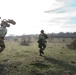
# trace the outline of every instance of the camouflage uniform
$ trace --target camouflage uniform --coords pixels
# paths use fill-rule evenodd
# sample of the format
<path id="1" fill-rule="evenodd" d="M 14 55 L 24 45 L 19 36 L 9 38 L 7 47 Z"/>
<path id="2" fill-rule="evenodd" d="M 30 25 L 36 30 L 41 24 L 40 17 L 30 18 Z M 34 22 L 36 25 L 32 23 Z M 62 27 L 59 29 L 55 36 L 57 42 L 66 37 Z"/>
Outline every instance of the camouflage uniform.
<path id="1" fill-rule="evenodd" d="M 5 20 L 7 19 L 4 19 L 2 20 L 0 26 L 1 24 L 0 31 L 0 53 L 5 49 L 5 45 L 4 40 L 5 36 L 7 33 L 7 31 L 6 27 L 10 27 L 10 24 L 15 25 L 17 23 L 13 20 L 11 19 Z"/>
<path id="2" fill-rule="evenodd" d="M 7 29 L 2 27 L 0 27 L 0 54 L 5 48 L 4 38 L 7 33 Z"/>
<path id="3" fill-rule="evenodd" d="M 39 40 L 38 41 L 39 45 L 37 46 L 41 49 L 39 49 L 40 56 L 42 56 L 40 55 L 45 53 L 43 51 L 46 47 L 46 40 L 48 37 L 45 33 L 41 33 L 38 38 Z"/>
<path id="4" fill-rule="evenodd" d="M 4 39 L 1 39 L 0 37 L 0 54 L 5 48 Z"/>

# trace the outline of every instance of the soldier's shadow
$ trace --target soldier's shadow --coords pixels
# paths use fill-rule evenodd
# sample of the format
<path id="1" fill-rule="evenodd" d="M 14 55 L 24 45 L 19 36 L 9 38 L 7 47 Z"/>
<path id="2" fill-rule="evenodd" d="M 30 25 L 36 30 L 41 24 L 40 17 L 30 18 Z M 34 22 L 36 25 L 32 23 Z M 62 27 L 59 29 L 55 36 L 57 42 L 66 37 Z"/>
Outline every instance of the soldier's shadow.
<path id="1" fill-rule="evenodd" d="M 73 71 L 76 72 L 76 66 L 71 65 L 68 63 L 54 58 L 50 57 L 43 56 L 45 60 L 50 62 L 51 63 L 56 64 L 66 69 L 67 70 Z"/>

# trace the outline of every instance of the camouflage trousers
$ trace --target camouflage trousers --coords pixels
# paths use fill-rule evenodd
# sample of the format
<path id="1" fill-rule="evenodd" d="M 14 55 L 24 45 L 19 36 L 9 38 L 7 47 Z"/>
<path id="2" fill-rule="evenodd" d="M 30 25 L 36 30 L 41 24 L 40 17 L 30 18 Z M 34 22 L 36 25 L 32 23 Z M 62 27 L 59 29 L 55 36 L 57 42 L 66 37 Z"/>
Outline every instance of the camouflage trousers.
<path id="1" fill-rule="evenodd" d="M 46 43 L 39 43 L 38 47 L 40 48 L 39 51 L 40 55 L 45 53 L 43 51 L 46 47 Z"/>
<path id="2" fill-rule="evenodd" d="M 0 38 L 0 54 L 5 48 L 5 46 L 4 39 Z"/>

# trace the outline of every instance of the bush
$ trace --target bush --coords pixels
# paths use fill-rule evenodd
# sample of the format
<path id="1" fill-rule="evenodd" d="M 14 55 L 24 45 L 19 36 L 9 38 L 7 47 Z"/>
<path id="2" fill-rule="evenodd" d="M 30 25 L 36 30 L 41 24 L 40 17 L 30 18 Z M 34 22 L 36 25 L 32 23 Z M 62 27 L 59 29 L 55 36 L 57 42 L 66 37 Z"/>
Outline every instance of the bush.
<path id="1" fill-rule="evenodd" d="M 76 50 L 76 38 L 72 43 L 67 45 L 67 46 L 69 49 L 73 49 Z"/>
<path id="2" fill-rule="evenodd" d="M 24 35 L 22 35 L 20 45 L 29 46 L 30 45 L 30 41 L 29 37 L 27 37 Z"/>

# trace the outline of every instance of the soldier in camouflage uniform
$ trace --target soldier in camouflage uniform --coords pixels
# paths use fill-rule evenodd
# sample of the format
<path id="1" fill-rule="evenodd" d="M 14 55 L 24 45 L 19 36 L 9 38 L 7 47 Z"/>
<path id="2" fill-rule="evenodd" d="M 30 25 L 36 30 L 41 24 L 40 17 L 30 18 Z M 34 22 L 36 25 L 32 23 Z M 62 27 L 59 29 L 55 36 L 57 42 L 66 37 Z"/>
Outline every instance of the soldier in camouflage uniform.
<path id="1" fill-rule="evenodd" d="M 5 49 L 5 45 L 4 40 L 6 33 L 7 35 L 7 31 L 6 27 L 10 27 L 10 23 L 14 25 L 16 24 L 16 22 L 12 20 L 8 19 L 8 20 L 3 19 L 5 20 L 2 20 L 0 26 L 1 24 L 0 29 L 0 53 Z"/>
<path id="2" fill-rule="evenodd" d="M 41 34 L 39 34 L 38 41 L 39 45 L 37 46 L 41 49 L 39 49 L 40 56 L 43 56 L 41 55 L 45 53 L 43 51 L 46 47 L 46 45 L 47 41 L 45 40 L 49 37 L 44 33 L 44 30 L 41 30 Z"/>

